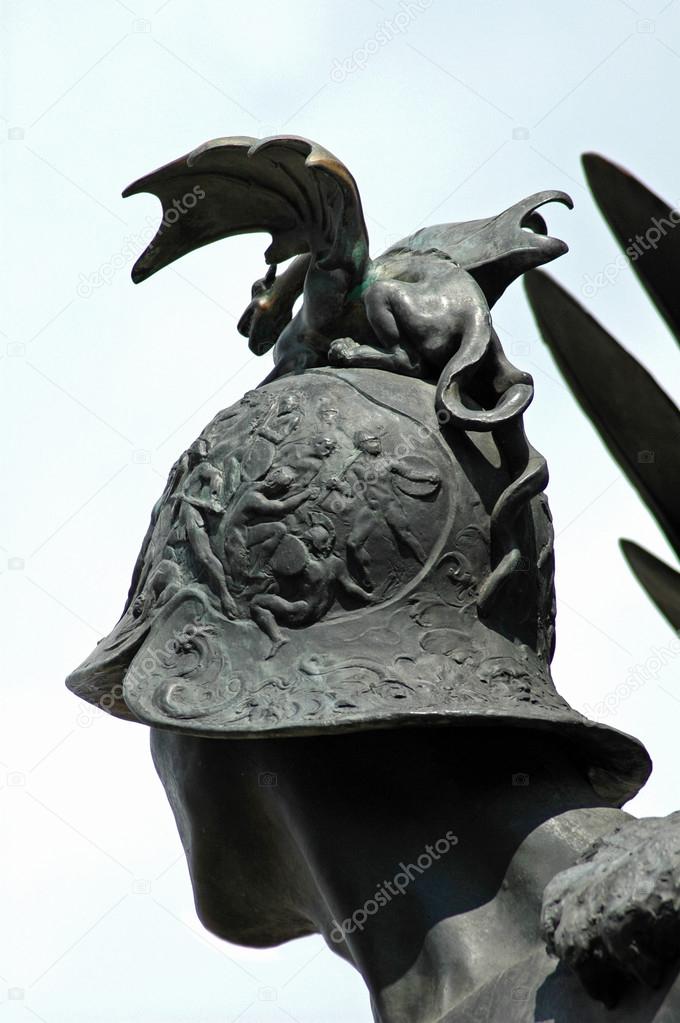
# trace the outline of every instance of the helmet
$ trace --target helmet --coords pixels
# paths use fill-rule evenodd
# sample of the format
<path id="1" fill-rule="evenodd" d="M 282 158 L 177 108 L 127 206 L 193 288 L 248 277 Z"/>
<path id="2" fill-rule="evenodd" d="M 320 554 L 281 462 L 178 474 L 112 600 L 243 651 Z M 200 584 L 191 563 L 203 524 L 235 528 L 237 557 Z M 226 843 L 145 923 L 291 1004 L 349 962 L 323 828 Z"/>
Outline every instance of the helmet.
<path id="1" fill-rule="evenodd" d="M 296 377 L 297 400 L 291 405 L 288 379 L 271 381 L 221 413 L 202 431 L 200 440 L 177 460 L 152 517 L 135 569 L 126 608 L 118 624 L 67 681 L 73 692 L 118 716 L 197 735 L 230 738 L 290 736 L 416 725 L 535 727 L 571 738 L 598 792 L 617 803 L 631 797 L 645 781 L 650 769 L 647 753 L 637 740 L 581 716 L 557 693 L 548 668 L 553 646 L 552 530 L 547 502 L 540 489 L 521 500 L 491 432 L 468 434 L 438 419 L 431 383 L 374 370 L 320 368 Z M 510 554 L 498 510 L 505 494 L 513 506 Z M 502 565 L 503 583 L 489 600 L 489 584 Z"/>

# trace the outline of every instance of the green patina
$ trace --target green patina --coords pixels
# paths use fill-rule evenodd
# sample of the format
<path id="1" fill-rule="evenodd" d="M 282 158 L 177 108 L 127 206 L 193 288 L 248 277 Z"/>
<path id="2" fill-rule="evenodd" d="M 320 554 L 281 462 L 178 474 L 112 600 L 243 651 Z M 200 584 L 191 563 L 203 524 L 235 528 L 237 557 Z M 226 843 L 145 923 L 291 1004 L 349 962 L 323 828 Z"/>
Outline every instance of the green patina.
<path id="1" fill-rule="evenodd" d="M 377 279 L 378 273 L 373 267 L 369 267 L 363 278 L 347 295 L 347 301 L 356 301 L 361 298 L 366 289 Z M 355 261 L 355 265 L 359 266 L 363 260 L 363 253 L 360 261 Z"/>

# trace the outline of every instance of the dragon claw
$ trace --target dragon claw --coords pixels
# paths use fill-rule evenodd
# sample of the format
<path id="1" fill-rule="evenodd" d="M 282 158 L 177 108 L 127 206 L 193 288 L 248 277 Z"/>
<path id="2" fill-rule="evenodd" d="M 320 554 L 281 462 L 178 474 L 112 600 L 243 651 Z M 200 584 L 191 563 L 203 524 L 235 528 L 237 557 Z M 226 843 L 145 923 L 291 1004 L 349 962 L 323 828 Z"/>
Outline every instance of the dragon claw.
<path id="1" fill-rule="evenodd" d="M 352 339 L 347 337 L 334 340 L 331 344 L 329 350 L 328 356 L 330 364 L 341 365 L 347 365 L 351 363 L 355 352 L 359 348 L 359 344 Z"/>

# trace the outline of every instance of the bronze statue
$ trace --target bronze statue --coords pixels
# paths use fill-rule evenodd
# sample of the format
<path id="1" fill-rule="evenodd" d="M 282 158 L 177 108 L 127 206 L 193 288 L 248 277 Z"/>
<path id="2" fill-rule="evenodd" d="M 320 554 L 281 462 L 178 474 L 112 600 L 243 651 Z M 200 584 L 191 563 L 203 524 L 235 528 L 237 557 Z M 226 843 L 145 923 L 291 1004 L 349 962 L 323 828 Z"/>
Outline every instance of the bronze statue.
<path id="1" fill-rule="evenodd" d="M 547 951 L 541 931 L 541 900 L 549 882 L 544 924 L 552 953 L 563 952 L 555 935 L 565 892 L 554 888 L 594 841 L 613 849 L 611 835 L 631 820 L 619 807 L 645 784 L 650 758 L 637 740 L 580 716 L 555 690 L 549 667 L 554 645 L 553 547 L 545 461 L 526 439 L 521 418 L 533 395 L 533 379 L 507 362 L 489 311 L 514 278 L 566 252 L 566 244 L 549 236 L 537 208 L 553 200 L 572 205 L 565 193 L 541 191 L 493 218 L 424 228 L 371 261 L 358 188 L 346 167 L 322 147 L 297 137 L 216 139 L 133 184 L 124 194 L 151 191 L 164 203 L 161 228 L 132 271 L 137 282 L 200 245 L 246 231 L 270 232 L 266 271 L 238 325 L 258 355 L 274 347 L 274 369 L 261 386 L 215 417 L 174 467 L 152 515 L 121 620 L 67 681 L 72 691 L 116 715 L 151 726 L 153 757 L 170 799 L 188 858 L 199 916 L 209 929 L 229 940 L 261 947 L 317 931 L 363 974 L 380 1023 L 482 1023 L 669 1021 L 679 997 L 662 967 L 679 949 L 664 945 L 644 972 L 624 940 L 603 968 L 571 971 Z"/>

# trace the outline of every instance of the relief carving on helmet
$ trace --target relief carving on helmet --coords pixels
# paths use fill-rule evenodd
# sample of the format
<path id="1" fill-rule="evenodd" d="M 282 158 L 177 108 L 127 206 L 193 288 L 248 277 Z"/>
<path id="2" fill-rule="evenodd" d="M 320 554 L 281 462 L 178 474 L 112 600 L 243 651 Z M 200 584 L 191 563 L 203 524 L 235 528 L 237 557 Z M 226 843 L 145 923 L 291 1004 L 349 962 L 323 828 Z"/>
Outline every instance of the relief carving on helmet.
<path id="1" fill-rule="evenodd" d="M 290 639 L 286 631 L 388 600 L 426 564 L 432 545 L 432 523 L 418 523 L 417 505 L 438 503 L 442 484 L 441 473 L 431 460 L 419 454 L 413 439 L 403 452 L 401 424 L 387 425 L 385 413 L 368 405 L 357 422 L 347 423 L 332 398 L 322 390 L 305 395 L 292 389 L 248 392 L 243 400 L 220 414 L 174 466 L 164 493 L 156 506 L 143 552 L 130 611 L 133 619 L 142 619 L 166 605 L 183 586 L 198 581 L 216 610 L 234 623 L 252 622 L 269 640 L 268 659 Z"/>

